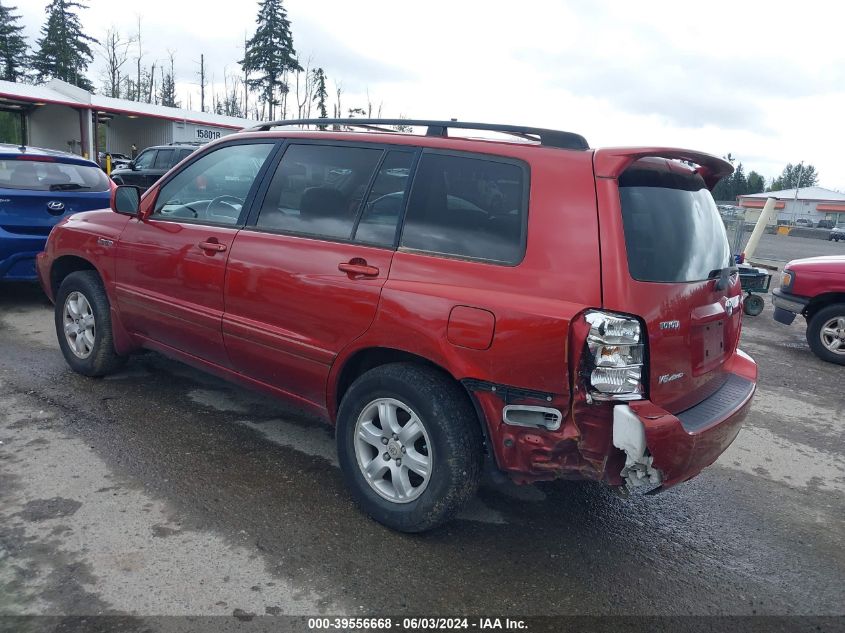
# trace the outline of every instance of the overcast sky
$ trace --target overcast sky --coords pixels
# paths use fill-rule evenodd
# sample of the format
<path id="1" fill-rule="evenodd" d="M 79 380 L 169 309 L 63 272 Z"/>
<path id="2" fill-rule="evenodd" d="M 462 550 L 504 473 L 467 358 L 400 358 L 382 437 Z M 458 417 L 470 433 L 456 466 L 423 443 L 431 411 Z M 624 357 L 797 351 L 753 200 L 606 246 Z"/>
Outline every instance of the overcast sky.
<path id="1" fill-rule="evenodd" d="M 786 163 L 804 161 L 816 165 L 822 186 L 845 191 L 845 148 L 842 118 L 845 111 L 845 49 L 842 43 L 845 4 L 831 1 L 778 2 L 720 1 L 699 2 L 570 0 L 561 2 L 430 0 L 420 2 L 285 0 L 299 57 L 325 68 L 331 93 L 336 80 L 343 86 L 343 108 L 366 107 L 366 91 L 385 117 L 448 118 L 552 127 L 582 133 L 593 147 L 636 144 L 688 147 L 722 155 L 728 152 L 770 180 Z M 198 108 L 197 63 L 202 52 L 218 83 L 225 72 L 237 73 L 245 33 L 253 33 L 257 3 L 247 0 L 91 0 L 81 19 L 89 34 L 100 39 L 110 25 L 132 34 L 139 14 L 142 20 L 145 65 L 166 60 L 168 48 L 175 51 L 177 80 L 184 106 L 191 90 L 193 107 Z M 33 42 L 43 22 L 46 0 L 16 0 Z M 99 87 L 102 62 L 97 58 L 88 75 Z"/>

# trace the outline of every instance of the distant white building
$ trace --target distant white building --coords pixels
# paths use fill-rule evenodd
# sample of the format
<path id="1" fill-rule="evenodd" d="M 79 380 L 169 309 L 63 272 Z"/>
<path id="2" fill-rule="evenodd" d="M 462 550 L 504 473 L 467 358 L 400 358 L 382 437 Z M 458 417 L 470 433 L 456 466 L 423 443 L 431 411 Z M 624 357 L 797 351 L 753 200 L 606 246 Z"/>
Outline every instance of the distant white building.
<path id="1" fill-rule="evenodd" d="M 117 152 L 129 155 L 133 143 L 140 150 L 150 146 L 175 142 L 206 142 L 257 123 L 250 120 L 113 98 L 91 93 L 55 78 L 46 84 L 34 85 L 0 81 L 0 110 L 20 117 L 20 139 L 1 139 L 8 142 L 73 152 L 95 160 L 98 152 Z"/>
<path id="2" fill-rule="evenodd" d="M 756 221 L 768 197 L 776 197 L 777 220 L 782 223 L 794 223 L 799 219 L 809 219 L 815 225 L 821 220 L 832 220 L 838 224 L 845 224 L 845 194 L 820 187 L 813 186 L 793 189 L 738 196 L 738 204 L 746 210 L 746 221 Z"/>

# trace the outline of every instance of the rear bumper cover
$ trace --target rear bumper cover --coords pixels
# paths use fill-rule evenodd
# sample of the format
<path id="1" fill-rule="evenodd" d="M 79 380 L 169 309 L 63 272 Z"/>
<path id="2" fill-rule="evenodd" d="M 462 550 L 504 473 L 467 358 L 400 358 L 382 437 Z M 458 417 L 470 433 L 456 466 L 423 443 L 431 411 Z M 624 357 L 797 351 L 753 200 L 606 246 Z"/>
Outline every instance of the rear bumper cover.
<path id="1" fill-rule="evenodd" d="M 757 373 L 756 363 L 744 352 L 738 350 L 729 363 L 727 379 L 721 388 L 708 398 L 692 408 L 674 415 L 648 401 L 630 402 L 629 406 L 643 426 L 647 446 L 651 459 L 650 466 L 660 471 L 664 489 L 692 478 L 714 462 L 730 445 L 736 437 L 747 414 L 756 389 Z"/>
<path id="2" fill-rule="evenodd" d="M 35 264 L 36 255 L 43 250 L 47 239 L 47 236 L 29 236 L 8 233 L 0 229 L 0 280 L 13 280 L 32 281 L 37 279 Z"/>

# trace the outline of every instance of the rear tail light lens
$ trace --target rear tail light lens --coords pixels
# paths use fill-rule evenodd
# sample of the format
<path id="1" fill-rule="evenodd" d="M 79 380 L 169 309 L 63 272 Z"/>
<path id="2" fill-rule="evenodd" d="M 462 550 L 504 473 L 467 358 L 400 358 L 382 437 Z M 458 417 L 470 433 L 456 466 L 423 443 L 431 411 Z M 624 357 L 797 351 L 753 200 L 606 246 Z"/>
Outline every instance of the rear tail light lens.
<path id="1" fill-rule="evenodd" d="M 585 375 L 588 381 L 588 392 L 595 400 L 636 400 L 644 397 L 644 365 L 645 347 L 642 327 L 639 321 L 631 317 L 600 311 L 589 311 L 585 317 L 590 329 L 587 337 L 585 354 L 586 362 Z"/>

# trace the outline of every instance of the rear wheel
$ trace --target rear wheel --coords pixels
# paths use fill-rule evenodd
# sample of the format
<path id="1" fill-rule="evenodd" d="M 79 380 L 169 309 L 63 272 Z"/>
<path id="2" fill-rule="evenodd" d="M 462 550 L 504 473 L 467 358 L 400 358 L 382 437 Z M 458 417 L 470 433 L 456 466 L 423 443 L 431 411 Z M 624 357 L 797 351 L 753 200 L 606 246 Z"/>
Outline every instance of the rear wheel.
<path id="1" fill-rule="evenodd" d="M 55 326 L 60 347 L 68 365 L 75 371 L 86 376 L 98 377 L 114 372 L 122 366 L 126 359 L 114 351 L 110 309 L 109 301 L 99 276 L 95 271 L 86 270 L 72 273 L 63 280 L 56 297 L 55 312 Z"/>
<path id="2" fill-rule="evenodd" d="M 840 303 L 827 306 L 817 311 L 810 319 L 807 330 L 807 338 L 810 348 L 820 359 L 845 366 L 845 304 Z"/>
<path id="3" fill-rule="evenodd" d="M 449 520 L 476 492 L 480 476 L 482 460 L 482 439 L 474 410 L 465 393 L 450 377 L 435 369 L 410 363 L 396 363 L 378 367 L 365 373 L 355 381 L 344 396 L 338 413 L 337 442 L 339 462 L 353 497 L 368 515 L 387 526 L 403 532 L 420 532 L 431 529 Z"/>
<path id="4" fill-rule="evenodd" d="M 744 313 L 750 316 L 756 316 L 762 313 L 765 306 L 764 298 L 751 292 L 745 299 L 743 303 Z"/>

